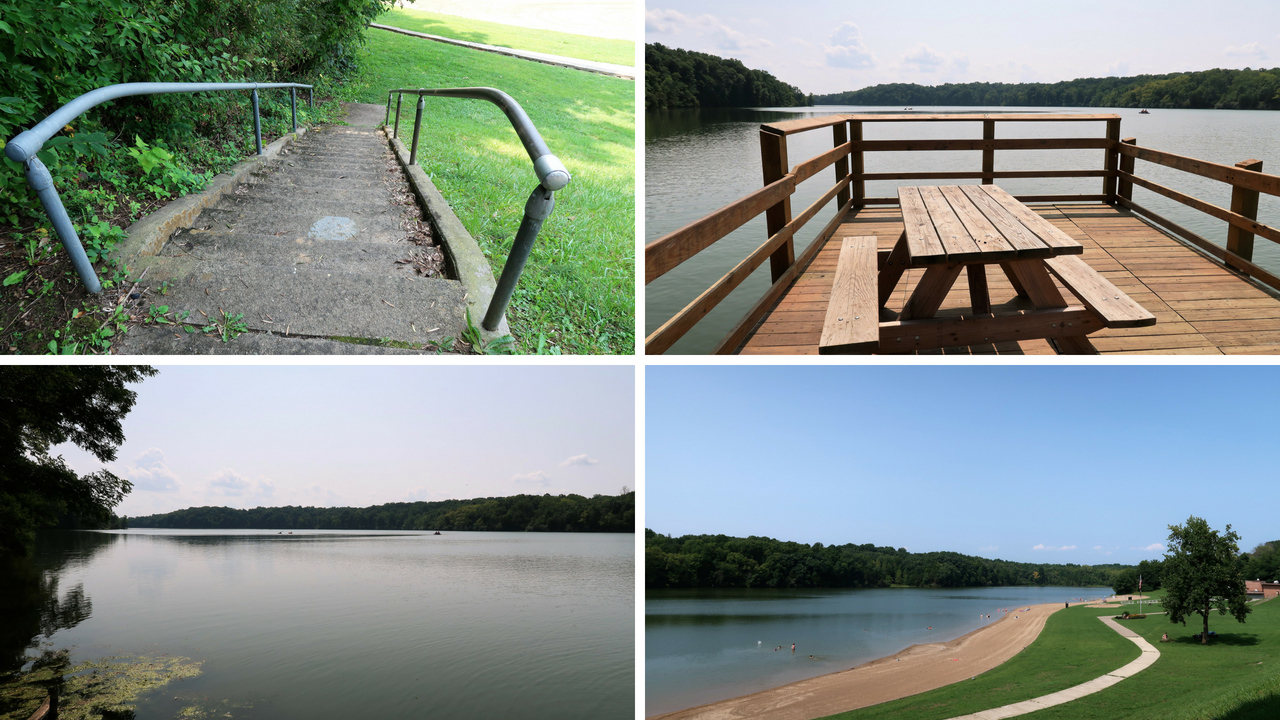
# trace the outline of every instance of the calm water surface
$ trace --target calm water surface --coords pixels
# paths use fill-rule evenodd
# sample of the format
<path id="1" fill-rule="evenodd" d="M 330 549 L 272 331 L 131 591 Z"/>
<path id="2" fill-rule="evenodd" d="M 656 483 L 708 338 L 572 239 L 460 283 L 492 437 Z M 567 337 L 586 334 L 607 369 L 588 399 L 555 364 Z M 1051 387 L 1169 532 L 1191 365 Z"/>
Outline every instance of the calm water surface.
<path id="1" fill-rule="evenodd" d="M 922 589 L 724 590 L 647 590 L 645 601 L 645 636 L 646 716 L 673 711 L 764 690 L 794 681 L 847 669 L 920 643 L 947 642 L 999 619 L 1001 610 L 1048 602 L 1063 602 L 1111 594 L 1108 587 L 1015 587 L 1007 588 Z"/>
<path id="2" fill-rule="evenodd" d="M 646 165 L 645 234 L 647 243 L 733 201 L 762 186 L 758 131 L 761 123 L 841 113 L 902 112 L 902 108 L 827 106 L 801 109 L 685 109 L 646 113 Z M 1139 115 L 1136 109 L 1084 108 L 914 108 L 918 112 L 1051 112 L 1116 113 L 1122 117 L 1121 137 L 1136 137 L 1139 145 L 1229 165 L 1248 159 L 1264 160 L 1263 171 L 1280 174 L 1280 112 L 1212 110 L 1152 110 L 1150 115 Z M 646 334 L 653 331 L 761 244 L 767 238 L 763 215 L 646 287 Z M 708 353 L 770 285 L 767 262 L 670 350 L 674 353 Z M 866 153 L 866 172 L 981 170 L 981 151 Z M 1102 169 L 1102 150 L 997 151 L 995 170 Z M 1134 201 L 1224 246 L 1228 224 L 1144 189 L 1134 188 Z M 864 139 L 981 138 L 981 122 L 965 123 L 865 123 Z M 1225 208 L 1230 206 L 1230 186 L 1138 160 L 1136 174 Z M 996 138 L 1105 136 L 1105 123 L 998 123 Z M 997 183 L 1015 194 L 1100 194 L 1101 178 L 1005 179 Z M 788 137 L 788 156 L 792 165 L 831 148 L 832 132 L 826 128 Z M 792 201 L 793 216 L 817 199 L 834 181 L 834 170 L 826 169 L 799 187 Z M 833 201 L 795 236 L 798 256 L 836 211 Z M 1255 240 L 1255 262 L 1280 273 L 1280 247 L 1262 238 Z M 1259 220 L 1280 227 L 1280 198 L 1261 196 Z M 922 181 L 867 182 L 867 196 L 890 197 L 899 185 L 916 185 Z M 974 184 L 978 180 L 947 181 Z"/>
<path id="3" fill-rule="evenodd" d="M 170 685 L 139 704 L 137 718 L 170 718 L 196 697 L 252 706 L 234 711 L 237 718 L 439 717 L 444 718 L 632 718 L 634 711 L 634 535 L 454 532 L 440 536 L 348 531 L 296 532 L 136 530 L 116 533 L 61 533 L 45 538 L 36 560 L 57 583 L 70 625 L 46 638 L 58 647 L 74 646 L 73 660 L 142 653 L 179 655 L 203 662 L 201 676 Z"/>

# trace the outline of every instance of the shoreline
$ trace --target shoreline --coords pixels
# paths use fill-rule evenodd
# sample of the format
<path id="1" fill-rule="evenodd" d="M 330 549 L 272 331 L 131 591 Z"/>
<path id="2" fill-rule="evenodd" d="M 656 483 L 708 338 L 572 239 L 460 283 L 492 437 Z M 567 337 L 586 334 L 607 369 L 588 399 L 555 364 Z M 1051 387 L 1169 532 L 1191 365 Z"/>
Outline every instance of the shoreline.
<path id="1" fill-rule="evenodd" d="M 1036 639 L 1050 615 L 1065 606 L 1061 602 L 1030 605 L 1031 612 L 1010 612 L 990 624 L 943 643 L 914 644 L 895 654 L 879 658 L 848 669 L 790 683 L 763 691 L 663 714 L 646 716 L 647 720 L 733 720 L 741 718 L 765 718 L 769 720 L 809 720 L 915 695 L 973 677 L 1003 664 Z"/>

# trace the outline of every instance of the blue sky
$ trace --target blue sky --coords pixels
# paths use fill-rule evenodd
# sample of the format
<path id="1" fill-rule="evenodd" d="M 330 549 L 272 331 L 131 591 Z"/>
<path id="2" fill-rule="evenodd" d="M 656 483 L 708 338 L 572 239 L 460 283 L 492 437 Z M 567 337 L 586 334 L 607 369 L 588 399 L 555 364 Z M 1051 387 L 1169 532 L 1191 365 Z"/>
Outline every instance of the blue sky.
<path id="1" fill-rule="evenodd" d="M 126 441 L 109 469 L 136 484 L 134 490 L 116 512 L 133 516 L 201 505 L 241 507 L 293 505 L 360 506 L 404 501 L 552 493 L 617 494 L 623 485 L 635 487 L 634 369 L 630 366 L 158 366 L 160 374 L 135 385 L 139 400 L 124 422 Z M 57 447 L 72 468 L 84 474 L 101 468 L 97 460 L 72 445 Z"/>
<path id="2" fill-rule="evenodd" d="M 1025 562 L 1130 563 L 1162 557 L 1169 524 L 1180 524 L 1194 513 L 1221 531 L 1229 522 L 1241 536 L 1242 551 L 1280 537 L 1280 488 L 1275 469 L 1280 370 L 1264 366 L 1101 366 L 1097 367 L 649 366 L 646 372 L 645 525 L 662 534 L 758 535 L 807 543 L 887 545 L 922 552 L 943 550 Z"/>
<path id="3" fill-rule="evenodd" d="M 1076 78 L 1154 74 L 1215 68 L 1272 67 L 1280 64 L 1280 4 L 1271 0 L 1228 1 L 1207 4 L 1199 0 L 1084 0 L 1037 2 L 1002 0 L 971 2 L 828 2 L 801 0 L 781 4 L 759 0 L 648 0 L 645 15 L 645 41 L 739 59 L 749 67 L 763 69 L 808 93 L 834 93 L 892 81 L 931 85 L 948 82 L 1054 82 Z"/>

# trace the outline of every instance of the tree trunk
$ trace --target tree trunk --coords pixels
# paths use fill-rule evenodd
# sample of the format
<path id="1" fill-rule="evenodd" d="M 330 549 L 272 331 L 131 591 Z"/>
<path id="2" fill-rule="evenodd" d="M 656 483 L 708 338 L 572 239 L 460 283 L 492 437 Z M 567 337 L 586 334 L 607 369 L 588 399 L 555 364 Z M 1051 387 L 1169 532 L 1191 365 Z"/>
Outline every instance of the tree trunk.
<path id="1" fill-rule="evenodd" d="M 1207 602 L 1203 613 L 1204 623 L 1204 627 L 1201 639 L 1202 644 L 1207 645 L 1209 634 L 1208 636 L 1209 618 L 1210 606 Z"/>

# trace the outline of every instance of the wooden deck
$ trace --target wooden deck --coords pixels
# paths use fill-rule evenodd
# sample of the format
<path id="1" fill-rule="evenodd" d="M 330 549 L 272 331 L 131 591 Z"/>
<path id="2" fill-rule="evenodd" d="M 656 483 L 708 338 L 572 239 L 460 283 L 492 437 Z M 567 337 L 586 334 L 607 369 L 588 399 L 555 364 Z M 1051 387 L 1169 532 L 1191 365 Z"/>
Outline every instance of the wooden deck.
<path id="1" fill-rule="evenodd" d="M 1083 260 L 1157 317 L 1157 325 L 1143 328 L 1105 329 L 1088 336 L 1102 354 L 1280 354 L 1280 299 L 1125 210 L 1102 204 L 1034 205 L 1035 210 L 1084 246 Z M 881 249 L 890 249 L 904 227 L 898 207 L 866 209 L 849 214 L 811 263 L 737 350 L 741 354 L 817 354 L 842 236 L 876 235 Z M 1037 340 L 935 350 L 928 354 L 1057 354 L 1048 340 Z M 1027 300 L 1019 300 L 1002 272 L 987 273 L 993 313 L 1032 308 Z M 941 307 L 939 317 L 967 314 L 969 302 L 967 279 L 962 273 Z M 885 307 L 898 313 L 924 270 L 912 269 L 907 272 Z M 1058 283 L 1066 298 L 1073 297 Z"/>

